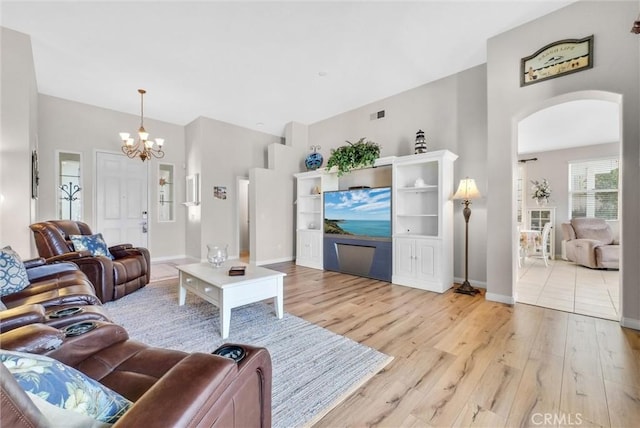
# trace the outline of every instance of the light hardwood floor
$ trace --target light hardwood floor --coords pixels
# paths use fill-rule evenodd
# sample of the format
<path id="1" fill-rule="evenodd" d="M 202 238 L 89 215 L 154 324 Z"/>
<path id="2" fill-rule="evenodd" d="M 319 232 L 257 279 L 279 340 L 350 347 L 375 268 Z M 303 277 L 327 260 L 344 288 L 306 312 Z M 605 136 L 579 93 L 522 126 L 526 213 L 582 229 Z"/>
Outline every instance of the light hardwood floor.
<path id="1" fill-rule="evenodd" d="M 515 427 L 526 426 L 637 427 L 640 423 L 640 332 L 622 328 L 612 321 L 522 304 L 512 306 L 486 301 L 483 295 L 473 297 L 449 292 L 437 294 L 364 278 L 296 266 L 292 263 L 280 263 L 268 267 L 288 274 L 285 280 L 285 311 L 395 357 L 389 365 L 317 423 L 315 427 L 443 427 L 454 426 Z"/>

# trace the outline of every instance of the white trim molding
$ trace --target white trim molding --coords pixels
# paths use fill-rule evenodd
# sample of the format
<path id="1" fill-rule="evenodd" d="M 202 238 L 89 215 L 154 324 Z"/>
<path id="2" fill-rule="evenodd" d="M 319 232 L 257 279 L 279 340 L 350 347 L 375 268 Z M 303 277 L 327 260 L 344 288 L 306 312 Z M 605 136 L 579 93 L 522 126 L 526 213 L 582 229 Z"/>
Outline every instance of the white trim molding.
<path id="1" fill-rule="evenodd" d="M 469 280 L 469 282 L 473 287 L 485 289 L 487 288 L 487 286 L 486 282 L 481 281 Z M 461 284 L 464 282 L 464 278 L 454 277 L 454 282 L 457 284 Z M 452 288 L 456 288 L 455 284 Z"/>
<path id="2" fill-rule="evenodd" d="M 286 262 L 295 260 L 293 256 L 289 256 L 291 257 L 287 257 L 276 259 L 267 260 L 255 261 L 251 261 L 251 265 L 255 263 L 256 266 L 260 266 L 272 264 Z"/>
<path id="3" fill-rule="evenodd" d="M 489 301 L 492 301 L 506 304 L 511 305 L 515 304 L 515 300 L 514 296 L 510 296 L 487 292 L 485 295 L 485 299 Z"/>
<path id="4" fill-rule="evenodd" d="M 640 330 L 640 320 L 630 318 L 622 317 L 620 321 L 620 325 L 624 327 L 636 330 Z"/>

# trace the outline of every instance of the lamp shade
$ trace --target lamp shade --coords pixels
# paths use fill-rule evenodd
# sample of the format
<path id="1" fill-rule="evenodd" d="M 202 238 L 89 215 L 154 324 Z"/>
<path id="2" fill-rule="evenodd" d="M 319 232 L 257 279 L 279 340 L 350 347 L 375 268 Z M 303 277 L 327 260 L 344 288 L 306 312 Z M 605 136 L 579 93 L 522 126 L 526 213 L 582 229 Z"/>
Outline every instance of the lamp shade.
<path id="1" fill-rule="evenodd" d="M 458 188 L 456 192 L 453 196 L 453 199 L 457 199 L 468 200 L 482 197 L 476 185 L 475 180 L 467 177 L 467 178 L 460 180 Z"/>

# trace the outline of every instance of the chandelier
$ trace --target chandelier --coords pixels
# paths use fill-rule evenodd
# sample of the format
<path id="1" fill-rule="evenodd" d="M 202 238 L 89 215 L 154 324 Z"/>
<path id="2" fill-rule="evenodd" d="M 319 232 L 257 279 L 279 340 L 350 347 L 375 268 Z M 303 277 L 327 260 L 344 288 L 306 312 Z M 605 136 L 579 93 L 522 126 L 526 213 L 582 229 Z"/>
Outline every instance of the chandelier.
<path id="1" fill-rule="evenodd" d="M 162 149 L 164 143 L 164 139 L 160 138 L 156 138 L 155 141 L 149 139 L 149 134 L 145 129 L 143 125 L 143 98 L 146 91 L 143 89 L 138 89 L 141 99 L 141 120 L 140 127 L 138 131 L 138 137 L 137 141 L 132 138 L 129 133 L 123 132 L 119 134 L 122 141 L 122 151 L 130 158 L 140 157 L 143 162 L 152 156 L 156 158 L 164 158 L 164 152 Z M 154 144 L 158 146 L 154 149 Z"/>

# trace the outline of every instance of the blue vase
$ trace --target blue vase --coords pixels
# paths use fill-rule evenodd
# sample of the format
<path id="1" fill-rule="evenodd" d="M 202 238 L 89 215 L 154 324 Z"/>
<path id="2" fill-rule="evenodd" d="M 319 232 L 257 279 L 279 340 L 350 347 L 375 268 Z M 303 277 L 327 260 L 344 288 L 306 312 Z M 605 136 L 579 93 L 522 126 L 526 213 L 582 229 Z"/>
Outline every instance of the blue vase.
<path id="1" fill-rule="evenodd" d="M 305 165 L 308 170 L 315 170 L 321 167 L 323 162 L 323 157 L 320 153 L 316 151 L 319 146 L 312 146 L 313 152 L 308 155 L 305 160 Z"/>

